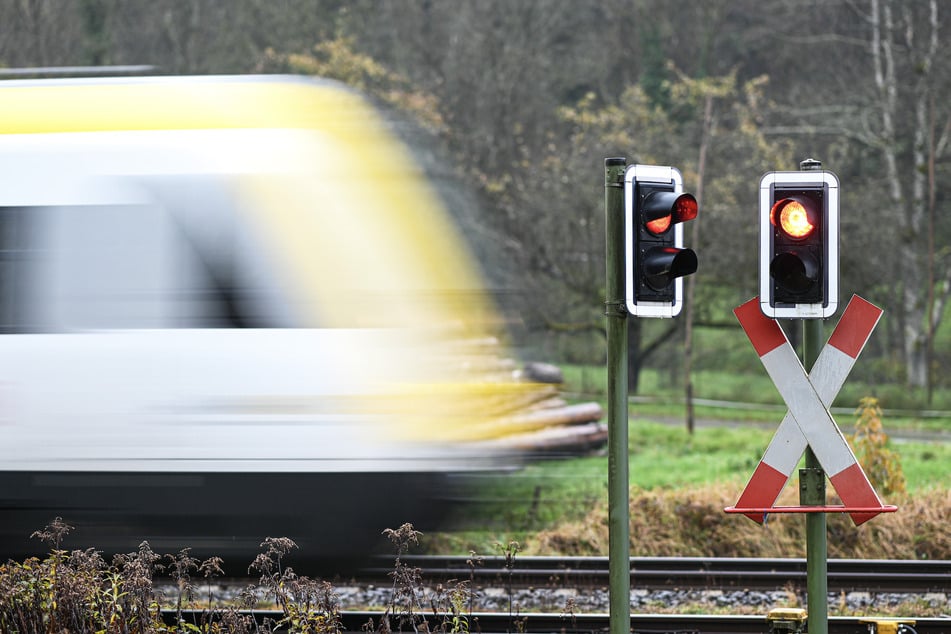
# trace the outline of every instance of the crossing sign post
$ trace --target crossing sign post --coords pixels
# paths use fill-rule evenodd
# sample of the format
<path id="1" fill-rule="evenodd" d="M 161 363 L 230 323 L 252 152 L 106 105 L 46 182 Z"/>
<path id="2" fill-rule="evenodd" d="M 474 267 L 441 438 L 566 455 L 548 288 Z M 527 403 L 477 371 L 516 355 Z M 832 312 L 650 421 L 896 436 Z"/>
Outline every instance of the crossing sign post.
<path id="1" fill-rule="evenodd" d="M 725 509 L 728 513 L 740 513 L 762 524 L 769 513 L 807 513 L 807 544 L 808 630 L 815 634 L 827 634 L 827 559 L 825 513 L 847 512 L 857 526 L 881 513 L 895 511 L 896 507 L 882 503 L 828 410 L 882 315 L 882 310 L 855 295 L 826 345 L 820 349 L 813 340 L 821 337 L 821 322 L 806 322 L 815 325 L 806 335 L 806 363 L 814 361 L 808 375 L 779 324 L 761 312 L 759 298 L 754 298 L 734 311 L 764 366 L 786 403 L 788 411 L 736 505 Z M 806 456 L 806 468 L 800 471 L 800 506 L 776 507 L 775 503 L 804 452 Z M 826 473 L 842 501 L 842 505 L 827 505 L 825 499 L 825 479 Z"/>

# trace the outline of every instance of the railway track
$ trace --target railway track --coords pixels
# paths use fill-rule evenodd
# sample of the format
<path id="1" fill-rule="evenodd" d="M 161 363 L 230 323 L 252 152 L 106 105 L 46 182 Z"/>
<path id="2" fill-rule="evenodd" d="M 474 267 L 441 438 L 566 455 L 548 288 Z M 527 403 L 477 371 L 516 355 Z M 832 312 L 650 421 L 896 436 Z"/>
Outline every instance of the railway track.
<path id="1" fill-rule="evenodd" d="M 339 627 L 342 632 L 436 632 L 463 631 L 442 610 L 449 607 L 429 607 L 434 587 L 453 587 L 452 581 L 466 582 L 474 597 L 498 596 L 501 600 L 488 607 L 476 600 L 464 609 L 467 631 L 482 634 L 517 632 L 524 634 L 561 634 L 605 633 L 608 629 L 607 603 L 608 561 L 603 557 L 564 558 L 558 557 L 487 557 L 480 560 L 464 557 L 402 556 L 401 563 L 418 570 L 416 590 L 415 624 L 392 597 L 361 604 L 369 607 L 395 605 L 391 612 L 363 609 L 342 599 L 345 592 L 358 586 L 393 591 L 393 558 L 377 558 L 353 577 L 331 582 L 340 593 Z M 767 588 L 802 591 L 806 583 L 804 559 L 703 558 L 631 558 L 632 593 L 649 587 L 661 591 L 672 588 L 696 588 L 731 594 L 728 589 Z M 951 582 L 951 561 L 829 560 L 829 593 L 864 591 L 914 595 L 939 594 L 947 601 Z M 659 604 L 635 603 L 632 596 L 631 633 L 638 634 L 740 634 L 769 632 L 765 614 L 777 604 L 769 602 L 757 604 L 756 615 L 749 615 L 750 608 L 738 610 L 748 615 L 654 614 Z M 829 634 L 869 634 L 872 630 L 857 617 L 829 617 Z M 921 634 L 951 634 L 951 617 L 915 618 L 914 632 Z M 278 623 L 283 615 L 278 611 L 256 610 L 241 613 L 260 622 Z M 529 602 L 524 598 L 561 593 L 558 605 Z M 199 624 L 209 613 L 185 612 L 183 621 Z M 874 602 L 868 605 L 868 615 L 879 613 Z M 599 595 L 601 603 L 581 601 Z M 165 618 L 172 623 L 176 614 L 166 611 Z M 565 603 L 566 596 L 576 597 L 578 602 Z M 658 609 L 672 611 L 669 603 Z M 447 606 L 445 601 L 431 605 Z"/>
<path id="2" fill-rule="evenodd" d="M 468 580 L 478 585 L 503 584 L 522 587 L 544 587 L 558 584 L 579 587 L 608 586 L 608 561 L 606 557 L 517 557 L 509 562 L 503 557 L 485 557 L 478 560 L 462 557 L 403 556 L 401 560 L 406 565 L 419 568 L 421 578 L 427 583 L 443 583 L 449 580 Z M 714 558 L 649 558 L 631 558 L 631 588 L 697 587 L 766 589 L 773 588 L 804 587 L 806 582 L 806 559 Z M 833 559 L 828 561 L 828 586 L 830 591 L 866 591 L 908 593 L 945 592 L 951 588 L 951 561 L 905 560 L 861 560 Z M 378 558 L 358 573 L 356 580 L 382 582 L 393 569 L 393 559 Z"/>
<path id="3" fill-rule="evenodd" d="M 608 614 L 590 614 L 574 615 L 543 613 L 529 613 L 518 615 L 498 613 L 474 613 L 464 618 L 469 632 L 484 634 L 498 634 L 516 632 L 523 634 L 602 634 L 610 628 Z M 766 634 L 769 628 L 765 616 L 634 614 L 631 618 L 631 634 Z M 423 614 L 412 620 L 407 616 L 373 611 L 347 611 L 339 613 L 340 632 L 368 634 L 376 632 L 451 632 L 451 618 L 444 615 Z M 862 617 L 829 617 L 828 634 L 868 634 L 870 630 Z M 943 618 L 914 619 L 914 631 L 918 634 L 947 634 L 951 625 L 951 619 Z M 267 619 L 273 624 L 280 621 L 282 613 L 274 611 L 256 611 L 241 613 L 254 618 L 259 625 Z M 207 614 L 199 611 L 182 612 L 182 622 L 198 624 L 206 622 Z M 177 614 L 171 611 L 165 614 L 168 624 L 176 622 Z M 290 631 L 272 625 L 272 632 Z M 424 618 L 427 625 L 421 626 Z"/>

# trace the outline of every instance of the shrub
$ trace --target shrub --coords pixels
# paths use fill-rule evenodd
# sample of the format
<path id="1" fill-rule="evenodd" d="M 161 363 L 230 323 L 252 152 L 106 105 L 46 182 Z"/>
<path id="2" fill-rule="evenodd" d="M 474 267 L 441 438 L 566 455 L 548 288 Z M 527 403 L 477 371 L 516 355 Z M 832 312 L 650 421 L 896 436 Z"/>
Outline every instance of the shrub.
<path id="1" fill-rule="evenodd" d="M 882 494 L 887 495 L 906 493 L 905 480 L 898 455 L 888 448 L 888 436 L 885 432 L 882 421 L 882 411 L 875 397 L 863 397 L 856 411 L 857 417 L 854 434 L 849 438 L 857 457 L 871 484 Z"/>

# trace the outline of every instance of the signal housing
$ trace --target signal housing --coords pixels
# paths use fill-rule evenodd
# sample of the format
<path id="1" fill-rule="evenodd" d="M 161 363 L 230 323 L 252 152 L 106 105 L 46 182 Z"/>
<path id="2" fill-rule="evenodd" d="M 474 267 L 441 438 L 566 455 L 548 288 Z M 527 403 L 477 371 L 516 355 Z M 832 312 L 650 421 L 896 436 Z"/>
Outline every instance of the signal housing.
<path id="1" fill-rule="evenodd" d="M 826 318 L 834 314 L 837 308 L 838 286 L 838 244 L 839 200 L 838 179 L 834 173 L 822 169 L 790 172 L 768 172 L 760 180 L 760 299 L 762 312 L 768 317 L 809 319 Z"/>
<path id="2" fill-rule="evenodd" d="M 637 164 L 627 167 L 624 180 L 625 224 L 625 303 L 627 311 L 634 316 L 670 318 L 680 313 L 683 304 L 682 277 L 695 273 L 699 264 L 694 250 L 683 248 L 683 223 L 698 217 L 697 199 L 691 194 L 683 192 L 682 174 L 674 167 Z"/>

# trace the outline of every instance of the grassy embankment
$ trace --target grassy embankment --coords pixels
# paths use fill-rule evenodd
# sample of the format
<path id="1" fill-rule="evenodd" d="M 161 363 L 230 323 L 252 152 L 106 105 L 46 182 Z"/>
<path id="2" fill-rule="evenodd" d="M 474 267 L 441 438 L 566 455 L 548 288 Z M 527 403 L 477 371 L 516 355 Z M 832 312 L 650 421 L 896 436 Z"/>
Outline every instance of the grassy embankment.
<path id="1" fill-rule="evenodd" d="M 707 402 L 743 394 L 764 396 L 758 404 L 740 406 L 698 405 L 696 415 L 702 423 L 691 436 L 683 423 L 683 407 L 676 395 L 656 390 L 657 376 L 646 372 L 644 386 L 658 396 L 645 403 L 634 399 L 629 410 L 632 549 L 634 555 L 804 556 L 803 516 L 773 514 L 765 527 L 739 516 L 725 514 L 722 509 L 735 503 L 785 411 L 778 394 L 764 377 L 706 374 L 697 378 L 697 394 Z M 479 505 L 467 509 L 457 532 L 428 539 L 429 548 L 439 551 L 493 553 L 496 544 L 518 541 L 526 554 L 607 554 L 607 458 L 602 455 L 538 462 L 513 475 L 486 478 L 478 488 Z M 941 439 L 942 430 L 951 431 L 951 420 L 885 411 L 883 431 L 893 436 L 886 447 L 897 455 L 898 466 L 905 479 L 905 492 L 879 491 L 885 502 L 899 506 L 899 512 L 880 516 L 857 528 L 842 515 L 829 515 L 830 557 L 951 558 L 951 531 L 946 520 L 951 514 L 951 434 Z M 566 368 L 566 389 L 584 399 L 603 399 L 603 368 Z M 854 431 L 859 394 L 876 391 L 859 384 L 836 402 L 835 418 L 846 435 Z M 795 477 L 783 494 L 782 504 L 798 504 Z"/>

